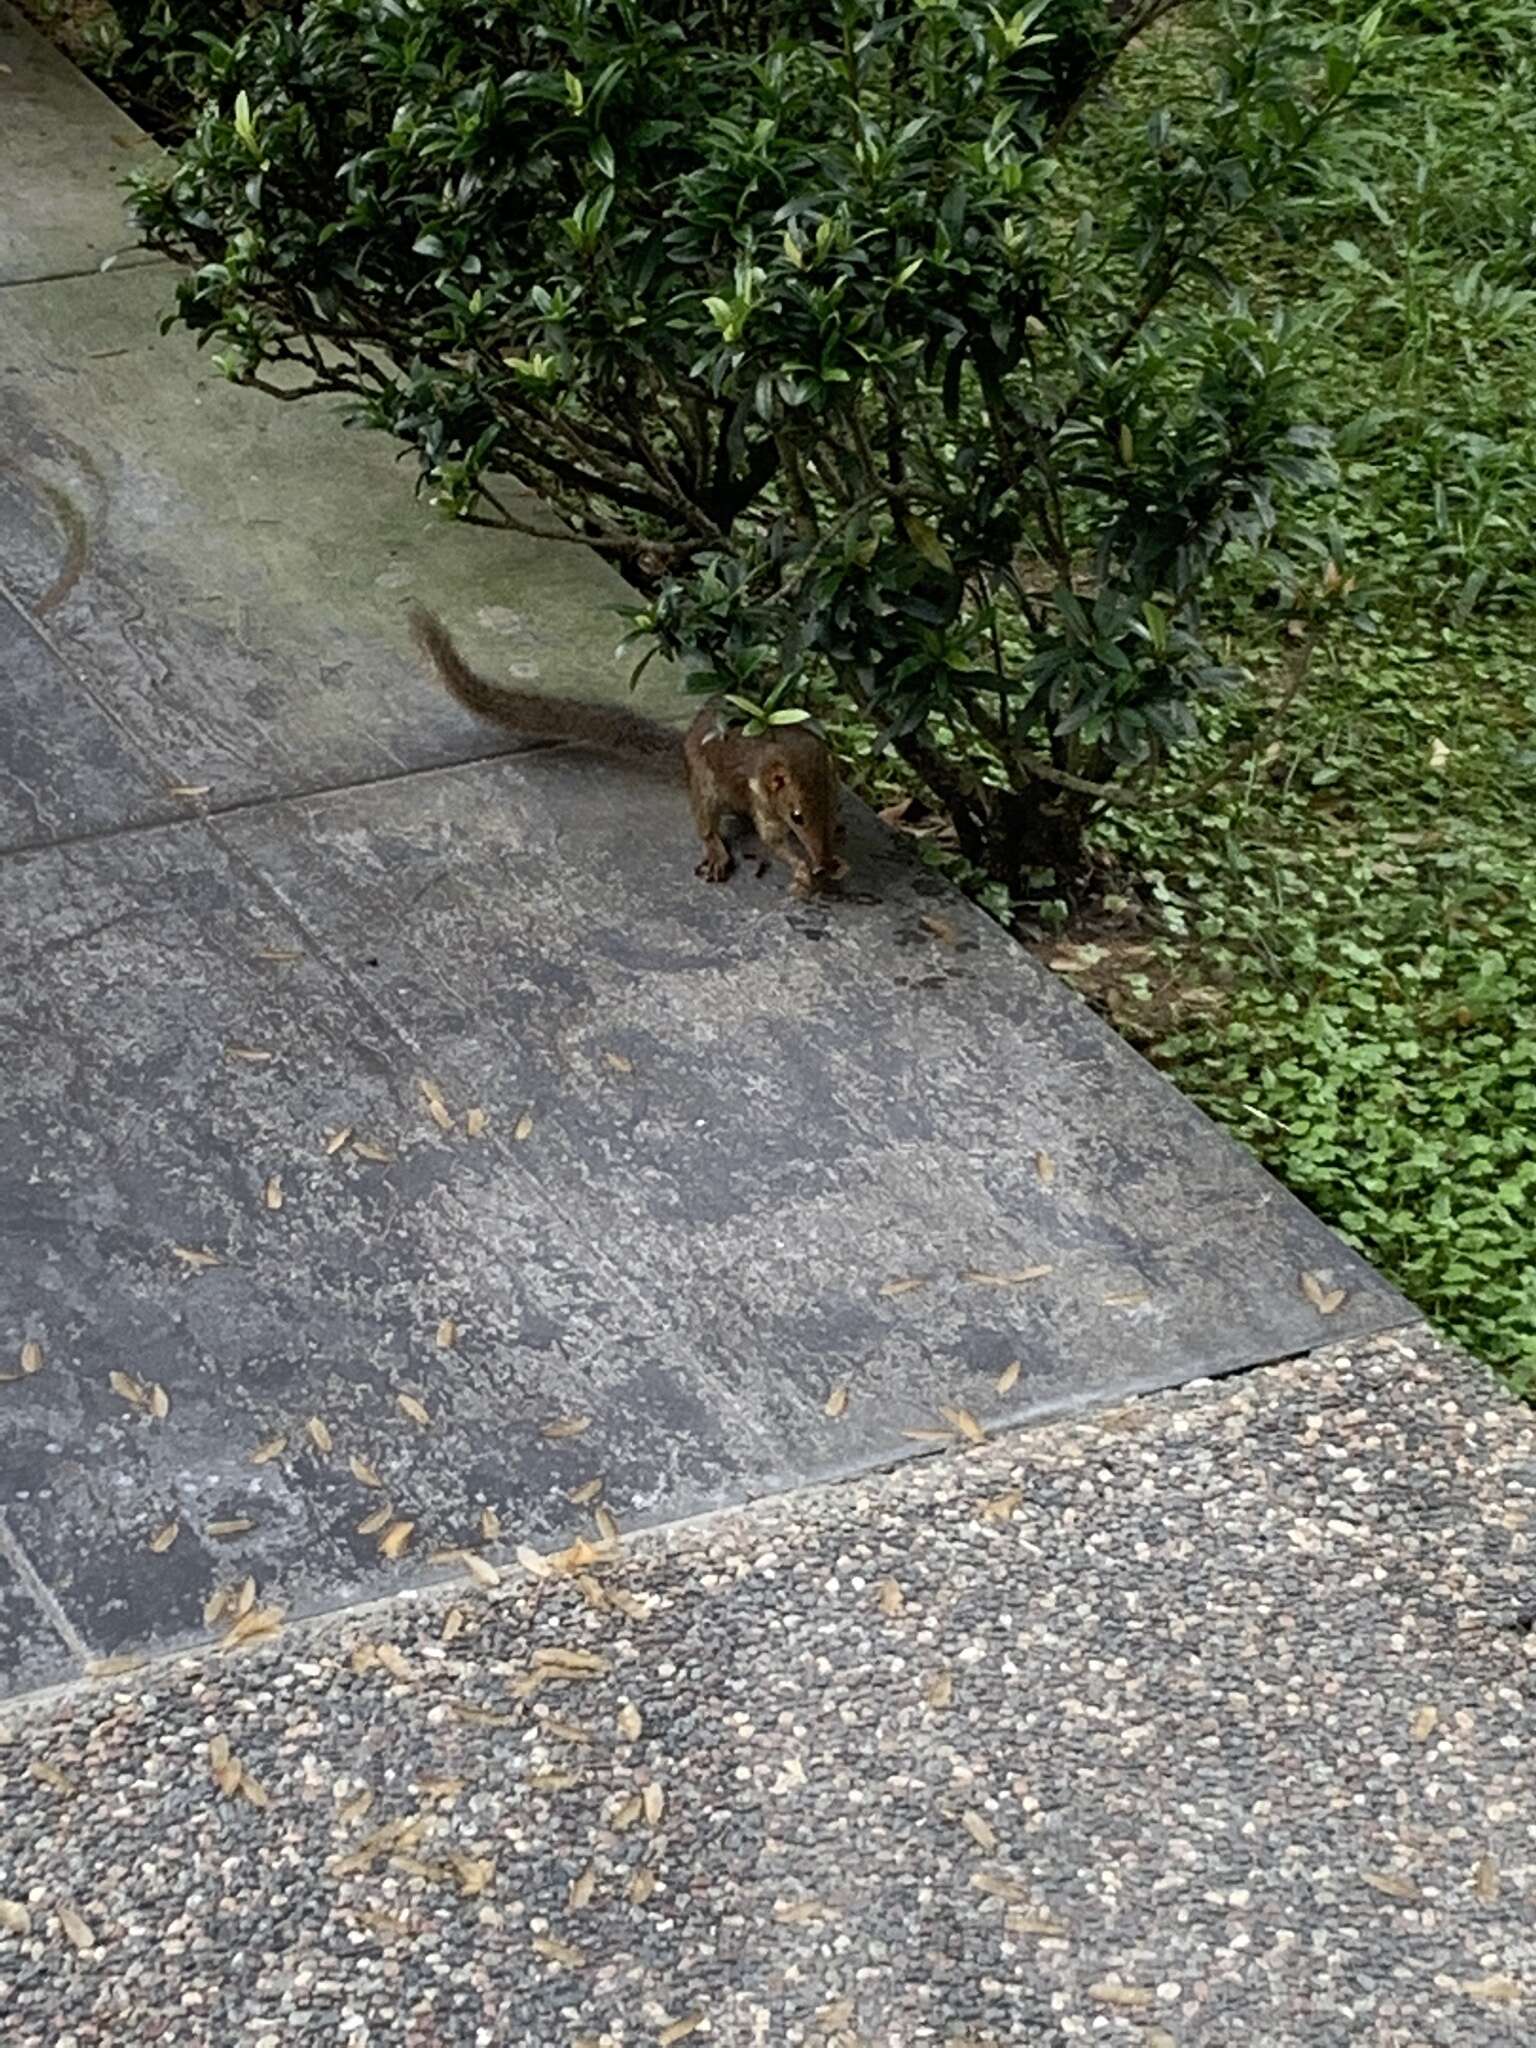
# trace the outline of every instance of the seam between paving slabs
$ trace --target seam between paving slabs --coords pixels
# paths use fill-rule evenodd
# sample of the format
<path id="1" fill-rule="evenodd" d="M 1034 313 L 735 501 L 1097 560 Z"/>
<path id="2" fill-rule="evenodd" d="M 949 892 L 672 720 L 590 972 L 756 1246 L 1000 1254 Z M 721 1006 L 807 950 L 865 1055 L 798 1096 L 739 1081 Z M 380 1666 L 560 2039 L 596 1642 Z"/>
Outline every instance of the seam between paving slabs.
<path id="1" fill-rule="evenodd" d="M 0 1510 L 0 1554 L 9 1562 L 23 1588 L 68 1651 L 83 1665 L 90 1662 L 89 1648 L 73 1626 L 63 1608 L 34 1565 L 26 1550 L 11 1528 L 4 1512 Z"/>
<path id="2" fill-rule="evenodd" d="M 113 274 L 120 271 L 169 266 L 173 260 L 131 243 L 102 261 L 78 267 L 41 272 L 25 276 L 0 278 L 0 290 L 14 290 Z"/>
<path id="3" fill-rule="evenodd" d="M 878 1478 L 943 1457 L 965 1456 L 970 1446 L 911 1446 L 887 1457 L 817 1473 L 794 1484 L 768 1489 L 687 1514 L 636 1524 L 622 1535 L 625 1545 L 643 1555 L 662 1553 L 680 1537 L 708 1531 L 753 1509 L 829 1494 L 851 1483 Z M 988 1437 L 993 1448 L 1055 1423 L 1076 1420 L 1094 1422 L 1099 1412 L 1112 1413 L 1128 1404 L 1180 1398 L 1198 1403 L 1220 1398 L 1233 1380 L 1315 1360 L 1331 1349 L 1326 1346 L 1256 1361 L 1219 1375 L 1193 1374 L 1188 1381 L 1154 1383 L 1040 1405 Z M 145 1690 L 157 1672 L 188 1663 L 211 1666 L 226 1654 L 215 1639 L 185 1639 L 135 1655 L 127 1666 L 97 1673 L 89 1649 L 80 1644 L 81 1675 L 0 1697 L 0 1715 L 30 1716 L 62 1702 L 109 1696 L 114 1689 Z M 444 1566 L 385 1593 L 306 1608 L 286 1617 L 280 1641 L 298 1654 L 319 1635 L 353 1625 L 370 1626 L 376 1617 L 401 1615 L 437 1600 L 476 1598 L 479 1590 Z M 1423 1321 L 1408 1321 L 1350 1339 L 1348 1343 L 1393 1341 L 1406 1332 L 1433 1339 Z M 78 1640 L 65 1619 L 60 1629 L 73 1644 Z"/>
<path id="4" fill-rule="evenodd" d="M 0 850 L 0 857 L 103 842 L 129 835 L 258 811 L 288 802 L 301 802 L 408 781 L 418 776 L 435 776 L 490 760 L 566 749 L 579 743 L 534 739 L 490 744 L 447 760 L 412 765 L 406 762 L 373 775 L 333 782 L 323 781 L 187 811 L 168 811 L 161 815 L 83 832 L 17 842 Z M 4 578 L 0 576 L 0 601 L 9 605 L 24 626 L 55 659 L 141 765 L 148 779 L 146 800 L 168 802 L 165 765 L 152 754 L 139 734 L 119 716 L 112 694 L 98 687 L 88 664 L 66 651 Z"/>
<path id="5" fill-rule="evenodd" d="M 910 1453 L 898 1453 L 886 1461 L 835 1474 L 820 1473 L 800 1483 L 685 1515 L 638 1525 L 624 1533 L 623 1544 L 642 1555 L 662 1553 L 681 1536 L 705 1533 L 757 1506 L 775 1506 L 816 1495 L 827 1495 L 856 1479 L 878 1477 L 943 1456 L 964 1456 L 970 1447 L 914 1447 Z M 197 1640 L 152 1649 L 123 1668 L 94 1674 L 88 1668 L 78 1677 L 0 1698 L 0 1715 L 30 1716 L 66 1701 L 109 1696 L 116 1689 L 146 1690 L 157 1672 L 186 1663 L 210 1665 L 227 1655 L 214 1640 Z M 443 1568 L 430 1577 L 371 1598 L 316 1607 L 288 1618 L 277 1641 L 299 1654 L 317 1636 L 353 1625 L 369 1626 L 375 1617 L 400 1615 L 439 1599 L 466 1600 L 479 1590 Z M 1118 1392 L 1101 1404 L 1109 1411 L 1134 1401 L 1193 1396 L 1200 1403 L 1218 1397 L 1229 1379 L 1313 1359 L 1318 1353 L 1303 1350 L 1211 1379 Z M 1078 1401 L 1064 1400 L 987 1440 L 993 1448 L 1047 1424 L 1076 1418 L 1092 1421 L 1095 1403 L 1091 1397 Z M 1397 1328 L 1425 1330 L 1424 1324 L 1403 1324 Z M 252 1647 L 274 1648 L 272 1640 Z M 89 1668 L 89 1652 L 82 1652 L 82 1660 Z"/>
<path id="6" fill-rule="evenodd" d="M 516 745 L 412 767 L 402 767 L 347 781 L 299 786 L 295 789 L 119 823 L 93 830 L 14 842 L 0 849 L 0 859 L 94 845 L 158 830 L 173 830 L 256 813 L 291 803 L 310 802 L 443 775 L 478 766 L 485 761 L 563 750 L 566 742 L 532 741 L 525 745 Z M 165 802 L 164 784 L 149 794 Z"/>

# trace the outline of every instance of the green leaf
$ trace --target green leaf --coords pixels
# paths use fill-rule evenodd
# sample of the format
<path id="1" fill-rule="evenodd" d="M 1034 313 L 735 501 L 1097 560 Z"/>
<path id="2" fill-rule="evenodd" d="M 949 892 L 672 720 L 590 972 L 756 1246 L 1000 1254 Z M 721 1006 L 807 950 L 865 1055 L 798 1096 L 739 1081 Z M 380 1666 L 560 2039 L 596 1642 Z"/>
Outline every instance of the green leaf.
<path id="1" fill-rule="evenodd" d="M 923 558 L 935 567 L 948 572 L 953 570 L 952 559 L 935 529 L 914 513 L 908 512 L 903 516 L 903 526 L 912 545 Z"/>
<path id="2" fill-rule="evenodd" d="M 236 95 L 232 117 L 234 127 L 239 138 L 253 156 L 259 155 L 260 151 L 250 107 L 248 92 L 242 88 Z"/>

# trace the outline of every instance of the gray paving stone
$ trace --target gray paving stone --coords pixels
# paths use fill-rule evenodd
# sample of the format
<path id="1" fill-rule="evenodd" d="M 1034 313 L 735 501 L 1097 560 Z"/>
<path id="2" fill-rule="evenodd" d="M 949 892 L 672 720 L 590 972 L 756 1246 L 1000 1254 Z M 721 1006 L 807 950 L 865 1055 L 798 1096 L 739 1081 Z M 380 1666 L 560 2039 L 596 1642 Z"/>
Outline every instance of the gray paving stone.
<path id="1" fill-rule="evenodd" d="M 1269 1359 L 1406 1320 L 1409 1307 L 1004 937 L 849 804 L 852 886 L 845 900 L 803 907 L 748 868 L 723 890 L 699 885 L 680 791 L 569 747 L 504 751 L 421 673 L 398 616 L 408 593 L 436 601 L 477 659 L 565 693 L 624 695 L 615 577 L 580 549 L 445 528 L 413 500 L 388 443 L 341 429 L 333 413 L 231 390 L 182 338 L 159 335 L 170 277 L 149 269 L 6 286 L 0 334 L 0 657 L 7 674 L 0 754 L 0 1046 L 0 1344 L 43 1341 L 46 1371 L 0 1390 L 0 1505 L 24 1559 L 94 1657 L 193 1638 L 211 1589 L 251 1576 L 290 1613 L 316 1610 L 421 1578 L 493 1508 L 513 1539 L 551 1540 L 575 1524 L 569 1492 L 596 1475 L 625 1523 L 653 1522 L 929 1450 L 943 1409 L 999 1425 Z M 13 32 L 7 92 L 30 94 L 28 119 L 0 127 L 0 187 L 46 179 L 58 61 L 28 32 Z M 71 99 L 81 173 L 46 202 L 95 235 L 107 102 Z M 351 1457 L 375 1466 L 413 1539 L 397 1565 L 381 1559 Z M 1303 1271 L 1329 1275 L 1344 1299 L 1323 1319 L 1301 1290 Z M 678 717 L 674 680 L 653 670 L 647 702 Z M 169 1411 L 147 1414 L 122 1389 L 159 1387 Z M 432 1122 L 422 1080 L 440 1088 L 453 1129 Z"/>

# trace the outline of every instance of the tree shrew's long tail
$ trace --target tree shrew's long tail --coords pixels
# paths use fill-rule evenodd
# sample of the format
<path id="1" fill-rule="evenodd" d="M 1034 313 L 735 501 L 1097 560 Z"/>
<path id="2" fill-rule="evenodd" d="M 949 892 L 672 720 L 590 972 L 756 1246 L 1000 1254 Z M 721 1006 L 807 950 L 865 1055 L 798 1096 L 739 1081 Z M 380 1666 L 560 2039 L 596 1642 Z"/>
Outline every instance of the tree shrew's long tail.
<path id="1" fill-rule="evenodd" d="M 467 709 L 491 723 L 529 736 L 580 741 L 623 756 L 661 763 L 679 771 L 682 764 L 681 735 L 622 706 L 550 696 L 490 681 L 468 666 L 441 620 L 422 606 L 413 605 L 408 615 L 411 634 L 449 692 Z"/>

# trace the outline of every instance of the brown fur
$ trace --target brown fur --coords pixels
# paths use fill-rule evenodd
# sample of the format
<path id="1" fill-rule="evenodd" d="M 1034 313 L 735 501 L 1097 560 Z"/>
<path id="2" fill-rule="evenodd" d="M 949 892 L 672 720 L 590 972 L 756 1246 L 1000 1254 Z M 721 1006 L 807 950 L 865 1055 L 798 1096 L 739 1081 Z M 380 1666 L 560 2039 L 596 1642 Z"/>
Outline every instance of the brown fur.
<path id="1" fill-rule="evenodd" d="M 793 893 L 805 897 L 846 871 L 835 850 L 839 782 L 834 758 L 822 740 L 796 726 L 753 737 L 721 725 L 715 706 L 706 705 L 684 737 L 623 707 L 559 698 L 489 682 L 468 667 L 442 623 L 422 607 L 411 608 L 411 633 L 450 693 L 469 710 L 498 725 L 533 736 L 577 740 L 626 757 L 683 766 L 703 855 L 696 872 L 710 883 L 726 881 L 734 864 L 721 830 L 731 813 L 750 819 L 764 848 L 791 866 Z"/>

